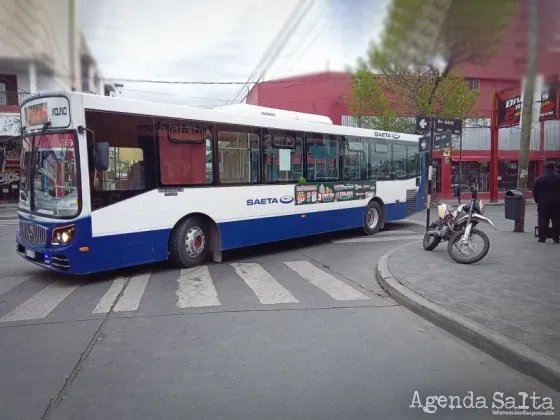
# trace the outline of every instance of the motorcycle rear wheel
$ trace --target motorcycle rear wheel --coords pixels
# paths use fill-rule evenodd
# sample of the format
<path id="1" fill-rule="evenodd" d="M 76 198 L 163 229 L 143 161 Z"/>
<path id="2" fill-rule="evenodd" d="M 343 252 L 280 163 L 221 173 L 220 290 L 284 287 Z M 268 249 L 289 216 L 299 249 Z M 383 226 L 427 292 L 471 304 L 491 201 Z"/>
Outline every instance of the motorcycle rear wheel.
<path id="1" fill-rule="evenodd" d="M 488 254 L 490 247 L 490 241 L 487 235 L 482 231 L 474 228 L 471 232 L 471 236 L 478 236 L 482 239 L 484 244 L 481 252 L 470 258 L 461 258 L 460 255 L 462 255 L 459 248 L 459 243 L 465 231 L 460 231 L 454 234 L 449 240 L 447 249 L 450 257 L 456 262 L 460 264 L 472 264 L 478 262 L 484 258 Z"/>
<path id="2" fill-rule="evenodd" d="M 427 251 L 431 251 L 435 249 L 439 244 L 441 241 L 441 237 L 432 235 L 429 235 L 429 231 L 437 228 L 438 224 L 435 222 L 430 225 L 429 226 L 428 230 L 425 234 L 423 240 L 423 248 Z"/>

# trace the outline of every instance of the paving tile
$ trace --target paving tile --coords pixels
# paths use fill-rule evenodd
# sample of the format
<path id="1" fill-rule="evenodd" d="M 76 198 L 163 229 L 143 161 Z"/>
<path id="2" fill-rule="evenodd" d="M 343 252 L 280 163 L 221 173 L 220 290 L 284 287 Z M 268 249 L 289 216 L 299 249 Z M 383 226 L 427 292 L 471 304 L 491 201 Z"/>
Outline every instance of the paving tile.
<path id="1" fill-rule="evenodd" d="M 560 340 L 560 323 L 555 322 L 551 321 L 537 320 L 531 320 L 533 321 L 520 322 L 514 323 L 519 327 L 529 331 L 536 335 L 546 339 L 556 339 Z"/>
<path id="2" fill-rule="evenodd" d="M 509 324 L 504 326 L 495 328 L 500 332 L 505 335 L 520 342 L 525 344 L 535 342 L 542 338 L 537 335 L 533 334 L 532 332 L 511 324 Z"/>
<path id="3" fill-rule="evenodd" d="M 491 248 L 487 257 L 477 264 L 467 265 L 457 264 L 450 259 L 443 247 L 427 253 L 419 246 L 404 247 L 392 254 L 389 260 L 389 268 L 395 277 L 405 277 L 403 283 L 430 300 L 491 328 L 498 329 L 515 339 L 534 343 L 560 359 L 560 355 L 556 351 L 556 342 L 560 347 L 560 247 L 538 245 L 532 233 L 532 228 L 522 234 L 511 232 L 513 224 L 494 212 L 491 217 L 501 231 L 490 234 Z M 536 212 L 528 214 L 526 224 L 531 227 L 536 223 Z"/>
<path id="4" fill-rule="evenodd" d="M 551 340 L 543 339 L 536 339 L 529 343 L 525 343 L 529 346 L 553 358 L 560 360 L 560 342 L 556 342 Z"/>
<path id="5" fill-rule="evenodd" d="M 468 313 L 466 316 L 470 319 L 483 325 L 489 328 L 495 329 L 507 327 L 509 324 L 504 320 L 498 318 L 490 314 L 479 311 L 475 311 L 477 312 Z"/>

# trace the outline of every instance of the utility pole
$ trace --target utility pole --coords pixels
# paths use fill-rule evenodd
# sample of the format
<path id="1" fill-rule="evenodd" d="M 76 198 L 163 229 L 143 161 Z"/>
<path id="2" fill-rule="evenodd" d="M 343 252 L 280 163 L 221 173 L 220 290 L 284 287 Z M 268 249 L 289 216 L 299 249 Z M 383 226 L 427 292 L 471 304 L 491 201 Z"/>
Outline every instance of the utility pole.
<path id="1" fill-rule="evenodd" d="M 76 34 L 76 4 L 75 0 L 69 0 L 68 4 L 69 6 L 69 23 L 69 56 L 71 76 L 70 84 L 72 92 L 77 90 L 76 75 Z"/>
<path id="2" fill-rule="evenodd" d="M 514 227 L 514 232 L 524 232 L 527 185 L 529 158 L 534 101 L 534 92 L 536 77 L 538 38 L 538 0 L 529 0 L 528 7 L 528 56 L 526 80 L 522 108 L 522 115 L 521 140 L 518 169 L 517 189 L 522 193 L 523 197 L 519 217 L 515 222 Z"/>

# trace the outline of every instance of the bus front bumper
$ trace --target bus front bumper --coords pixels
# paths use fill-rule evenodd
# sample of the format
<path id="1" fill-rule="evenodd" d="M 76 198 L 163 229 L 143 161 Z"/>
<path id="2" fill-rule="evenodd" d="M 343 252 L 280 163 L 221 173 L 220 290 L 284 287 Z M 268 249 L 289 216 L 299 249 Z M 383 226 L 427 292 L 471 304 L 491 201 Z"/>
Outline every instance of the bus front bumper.
<path id="1" fill-rule="evenodd" d="M 56 271 L 71 273 L 70 259 L 66 256 L 69 247 L 65 247 L 60 249 L 48 248 L 45 247 L 27 243 L 21 239 L 19 232 L 16 236 L 16 251 L 22 258 L 31 263 Z"/>

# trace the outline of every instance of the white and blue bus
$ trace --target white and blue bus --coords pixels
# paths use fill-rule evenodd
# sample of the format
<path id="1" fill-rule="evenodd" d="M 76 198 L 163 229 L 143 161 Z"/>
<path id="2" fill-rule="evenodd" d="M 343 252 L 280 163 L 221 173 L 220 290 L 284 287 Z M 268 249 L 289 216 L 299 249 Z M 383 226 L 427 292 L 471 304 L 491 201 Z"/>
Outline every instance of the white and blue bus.
<path id="1" fill-rule="evenodd" d="M 203 109 L 99 96 L 72 92 L 35 95 L 21 104 L 22 146 L 17 253 L 27 261 L 52 270 L 76 274 L 90 273 L 167 260 L 188 268 L 202 264 L 211 256 L 216 263 L 221 261 L 222 251 L 271 242 L 361 227 L 368 236 L 382 229 L 385 222 L 403 219 L 425 208 L 425 164 L 418 150 L 418 136 L 333 125 L 327 117 L 243 105 L 211 109 Z"/>

